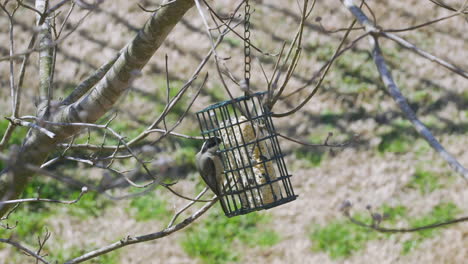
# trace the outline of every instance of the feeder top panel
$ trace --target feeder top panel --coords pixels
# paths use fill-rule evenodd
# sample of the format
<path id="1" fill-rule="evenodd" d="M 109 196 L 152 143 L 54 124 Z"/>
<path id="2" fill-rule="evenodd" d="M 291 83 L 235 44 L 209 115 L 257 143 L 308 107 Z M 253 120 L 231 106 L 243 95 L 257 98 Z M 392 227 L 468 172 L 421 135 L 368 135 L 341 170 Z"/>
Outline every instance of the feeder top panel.
<path id="1" fill-rule="evenodd" d="M 239 102 L 242 101 L 247 100 L 252 97 L 257 97 L 259 96 L 268 93 L 265 91 L 263 92 L 258 92 L 251 95 L 247 95 L 235 98 L 231 100 L 228 100 L 217 103 L 209 106 L 204 109 L 197 112 L 195 113 L 197 114 L 205 112 L 227 105 L 231 104 L 235 102 Z"/>

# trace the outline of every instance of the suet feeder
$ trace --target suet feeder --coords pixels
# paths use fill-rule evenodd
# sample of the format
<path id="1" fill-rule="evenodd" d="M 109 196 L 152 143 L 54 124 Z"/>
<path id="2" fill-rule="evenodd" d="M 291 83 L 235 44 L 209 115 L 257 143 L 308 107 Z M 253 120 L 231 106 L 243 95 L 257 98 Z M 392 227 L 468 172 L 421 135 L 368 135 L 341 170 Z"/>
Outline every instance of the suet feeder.
<path id="1" fill-rule="evenodd" d="M 205 140 L 212 137 L 217 137 L 221 139 L 219 153 L 222 159 L 224 170 L 222 177 L 216 181 L 218 189 L 221 206 L 226 216 L 230 217 L 264 209 L 269 209 L 296 199 L 290 180 L 291 175 L 288 171 L 272 120 L 272 112 L 263 106 L 262 100 L 266 92 L 244 96 L 212 105 L 196 113 L 200 125 L 201 133 Z"/>

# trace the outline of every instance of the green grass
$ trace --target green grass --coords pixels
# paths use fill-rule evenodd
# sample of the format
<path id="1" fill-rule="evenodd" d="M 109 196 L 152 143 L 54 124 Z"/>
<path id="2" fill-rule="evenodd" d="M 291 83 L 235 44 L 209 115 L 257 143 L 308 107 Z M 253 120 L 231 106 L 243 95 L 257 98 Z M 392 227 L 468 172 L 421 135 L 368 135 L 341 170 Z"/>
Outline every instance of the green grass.
<path id="1" fill-rule="evenodd" d="M 359 226 L 345 220 L 337 220 L 330 223 L 325 226 L 315 226 L 309 238 L 314 242 L 313 250 L 327 252 L 332 259 L 345 258 L 364 248 L 369 241 L 377 239 L 383 239 L 391 236 L 394 234 L 382 234 Z M 426 215 L 410 220 L 409 226 L 414 227 L 418 227 L 453 219 L 460 210 L 452 203 L 443 203 L 434 207 L 432 211 Z M 402 254 L 407 254 L 418 247 L 419 244 L 425 239 L 430 238 L 437 234 L 439 228 L 415 232 L 410 239 L 402 242 Z M 386 227 L 393 224 L 405 217 L 407 213 L 407 208 L 401 205 L 393 207 L 384 204 L 378 211 L 387 217 L 384 222 Z M 366 223 L 371 223 L 370 216 L 359 214 L 355 218 Z"/>
<path id="2" fill-rule="evenodd" d="M 20 145 L 25 137 L 28 130 L 26 127 L 16 127 L 10 139 L 9 143 L 7 147 L 11 145 Z M 9 123 L 9 121 L 0 116 L 0 139 L 3 138 L 4 134 L 5 133 Z"/>
<path id="3" fill-rule="evenodd" d="M 104 136 L 104 133 L 106 133 L 105 142 L 106 145 L 115 145 L 119 144 L 119 139 L 110 132 L 103 129 L 84 129 L 82 133 L 76 138 L 75 143 L 78 144 L 85 144 L 88 140 L 89 136 L 89 143 L 99 145 L 103 144 Z M 139 125 L 128 120 L 113 119 L 109 126 L 111 128 L 120 135 L 123 136 L 125 141 L 127 142 L 137 136 L 147 128 L 143 125 Z M 106 116 L 95 122 L 98 124 L 106 124 L 110 119 Z"/>
<path id="4" fill-rule="evenodd" d="M 415 91 L 412 93 L 410 98 L 412 102 L 415 102 L 420 103 L 426 105 L 434 102 L 433 97 L 433 96 L 430 91 L 422 90 L 420 91 Z"/>
<path id="5" fill-rule="evenodd" d="M 222 263 L 242 261 L 242 253 L 241 248 L 258 246 L 265 247 L 270 247 L 280 241 L 280 236 L 274 231 L 265 227 L 268 223 L 270 218 L 264 213 L 252 213 L 231 218 L 227 218 L 220 210 L 214 210 L 207 218 L 197 225 L 192 226 L 186 233 L 181 243 L 184 251 L 192 257 L 198 258 L 204 263 Z"/>
<path id="6" fill-rule="evenodd" d="M 412 147 L 415 140 L 414 134 L 414 130 L 411 126 L 411 124 L 409 121 L 402 119 L 398 119 L 393 121 L 390 125 L 390 129 L 386 132 L 379 135 L 382 139 L 378 147 L 378 151 L 381 153 L 389 152 L 394 153 L 405 153 L 411 150 Z"/>
<path id="7" fill-rule="evenodd" d="M 443 222 L 453 219 L 460 211 L 455 204 L 451 203 L 441 203 L 433 208 L 433 210 L 426 215 L 414 219 L 410 221 L 410 226 L 414 228 L 428 225 L 436 223 Z M 409 254 L 413 250 L 417 248 L 424 240 L 432 237 L 437 234 L 440 230 L 440 228 L 435 228 L 419 231 L 414 233 L 412 238 L 403 242 L 402 249 L 402 254 Z"/>
<path id="8" fill-rule="evenodd" d="M 178 146 L 173 154 L 175 160 L 176 166 L 188 166 L 190 169 L 195 170 L 195 158 L 196 154 L 202 146 L 203 142 L 202 140 L 189 139 L 176 137 L 172 137 L 171 141 L 175 142 Z M 191 136 L 198 136 L 200 132 L 199 133 L 198 126 L 195 130 L 184 131 L 184 134 Z"/>
<path id="9" fill-rule="evenodd" d="M 17 223 L 16 227 L 13 229 L 6 229 L 0 228 L 0 237 L 4 238 L 8 237 L 12 235 L 28 242 L 33 242 L 36 235 L 40 234 L 42 230 L 46 225 L 48 219 L 51 215 L 50 211 L 42 210 L 34 211 L 30 211 L 25 207 L 20 207 L 14 211 L 6 222 L 2 221 L 3 225 L 7 222 L 9 226 L 13 226 Z"/>
<path id="10" fill-rule="evenodd" d="M 404 205 L 391 206 L 384 204 L 381 208 L 380 210 L 385 218 L 385 222 L 388 223 L 392 223 L 390 224 L 396 223 L 396 221 L 406 216 L 407 214 L 407 209 Z"/>
<path id="11" fill-rule="evenodd" d="M 131 200 L 129 209 L 127 208 L 129 212 L 132 216 L 134 218 L 138 221 L 146 221 L 156 219 L 167 220 L 170 215 L 170 213 L 167 207 L 166 201 L 157 196 L 157 193 L 153 192 L 148 194 L 134 198 Z"/>
<path id="12" fill-rule="evenodd" d="M 9 147 L 13 145 L 21 145 L 23 140 L 26 136 L 28 129 L 25 127 L 19 127 L 17 126 L 13 132 L 7 145 L 5 149 L 8 150 Z M 0 116 L 0 140 L 2 139 L 5 133 L 9 123 L 10 122 L 2 117 L 4 116 Z M 4 169 L 4 164 L 2 160 L 0 160 L 0 170 Z M 7 154 L 9 153 L 5 153 L 3 154 Z"/>
<path id="13" fill-rule="evenodd" d="M 328 110 L 324 110 L 320 115 L 320 120 L 321 124 L 335 124 L 341 119 L 343 119 L 343 113 L 339 112 L 336 112 Z"/>
<path id="14" fill-rule="evenodd" d="M 324 226 L 314 226 L 310 235 L 310 238 L 313 243 L 312 250 L 326 252 L 332 259 L 345 258 L 363 249 L 369 241 L 377 239 L 387 239 L 395 234 L 385 233 L 380 233 L 354 224 L 347 220 L 335 220 Z M 419 227 L 446 221 L 454 218 L 460 212 L 454 203 L 441 203 L 433 208 L 433 210 L 427 214 L 410 220 L 408 226 L 413 227 Z M 376 211 L 381 213 L 386 217 L 382 225 L 388 227 L 397 223 L 405 218 L 407 214 L 407 208 L 401 205 L 393 206 L 384 205 Z M 402 254 L 407 254 L 416 249 L 421 242 L 425 239 L 433 237 L 438 233 L 440 228 L 435 228 L 412 233 L 412 237 L 402 243 Z M 352 216 L 363 222 L 371 224 L 371 217 L 367 214 L 357 214 Z"/>
<path id="15" fill-rule="evenodd" d="M 195 168 L 195 158 L 196 154 L 198 151 L 198 149 L 190 147 L 182 147 L 178 149 L 175 151 L 174 156 L 176 163 L 176 165 L 187 165 L 193 169 Z"/>
<path id="16" fill-rule="evenodd" d="M 414 188 L 419 190 L 421 194 L 427 194 L 441 187 L 441 185 L 439 182 L 439 178 L 432 172 L 419 169 L 417 169 L 409 183 L 408 182 L 407 187 Z"/>
<path id="17" fill-rule="evenodd" d="M 8 220 L 9 225 L 11 226 L 18 222 L 16 228 L 8 230 L 0 228 L 0 237 L 7 237 L 13 235 L 24 241 L 34 243 L 36 239 L 37 235 L 41 234 L 43 230 L 47 225 L 50 218 L 58 217 L 62 214 L 75 216 L 81 219 L 85 219 L 89 217 L 96 217 L 102 214 L 104 208 L 110 204 L 110 201 L 99 196 L 94 192 L 88 192 L 77 203 L 68 205 L 42 202 L 33 202 L 21 204 L 10 216 Z M 39 197 L 43 198 L 63 200 L 73 200 L 77 198 L 80 192 L 62 185 L 58 182 L 54 180 L 45 180 L 38 177 L 34 177 L 25 189 L 21 198 L 31 198 L 38 197 L 38 189 L 39 191 Z"/>
<path id="18" fill-rule="evenodd" d="M 69 214 L 77 217 L 81 219 L 86 219 L 90 217 L 98 217 L 102 214 L 104 209 L 111 205 L 112 203 L 111 201 L 101 196 L 95 192 L 89 192 L 83 196 L 78 203 L 72 205 L 68 207 L 66 207 Z M 78 196 L 78 192 L 75 191 L 72 199 L 76 199 Z"/>
<path id="19" fill-rule="evenodd" d="M 231 46 L 234 47 L 238 47 L 242 45 L 242 40 L 238 38 L 226 37 L 225 36 L 224 41 L 227 43 Z"/>
<path id="20" fill-rule="evenodd" d="M 90 191 L 82 196 L 82 197 L 77 203 L 68 205 L 47 203 L 28 203 L 28 209 L 31 210 L 36 211 L 40 208 L 46 210 L 53 214 L 55 209 L 62 208 L 70 215 L 76 216 L 81 219 L 85 219 L 89 217 L 97 217 L 103 212 L 101 211 L 111 204 L 110 200 L 104 198 L 100 196 L 96 192 Z M 23 198 L 30 198 L 38 196 L 38 189 L 39 191 L 39 197 L 44 198 L 62 200 L 75 200 L 79 195 L 82 190 L 72 189 L 62 184 L 55 180 L 49 180 L 43 179 L 39 177 L 34 177 L 25 189 L 22 195 Z"/>
<path id="21" fill-rule="evenodd" d="M 222 86 L 215 86 L 207 90 L 208 93 L 212 99 L 212 102 L 216 103 L 219 102 L 226 100 L 227 98 L 225 94 L 224 89 Z"/>
<path id="22" fill-rule="evenodd" d="M 189 98 L 188 93 L 186 93 L 180 100 L 172 109 L 169 115 L 168 114 L 168 119 L 173 119 L 180 115 L 185 111 Z M 167 82 L 165 77 L 158 76 L 153 79 L 158 90 L 156 94 L 162 98 L 166 98 L 167 94 Z M 170 99 L 174 98 L 183 86 L 185 84 L 181 81 L 177 80 L 170 80 L 170 85 L 169 95 Z M 155 104 L 157 112 L 162 112 L 166 105 L 166 101 Z M 153 98 L 143 97 L 153 104 L 155 103 Z"/>
<path id="23" fill-rule="evenodd" d="M 339 220 L 331 222 L 325 226 L 315 226 L 309 237 L 313 242 L 312 251 L 324 251 L 333 259 L 347 257 L 364 248 L 367 242 L 377 238 L 377 233 L 352 223 L 346 220 Z M 370 222 L 370 217 L 361 215 L 355 217 L 365 222 Z"/>
<path id="24" fill-rule="evenodd" d="M 386 237 L 385 235 L 357 225 L 347 220 L 342 219 L 338 220 L 332 221 L 330 223 L 324 226 L 317 225 L 313 227 L 309 237 L 313 244 L 312 251 L 324 251 L 333 259 L 345 258 L 363 249 L 369 241 L 377 239 L 382 239 Z M 378 211 L 384 214 L 388 223 L 393 223 L 405 216 L 407 212 L 407 208 L 401 205 L 393 206 L 383 205 Z M 355 214 L 353 217 L 365 223 L 370 223 L 371 219 L 368 213 Z"/>
<path id="25" fill-rule="evenodd" d="M 404 153 L 408 152 L 411 148 L 413 139 L 406 134 L 402 132 L 394 130 L 392 131 L 381 135 L 382 140 L 380 144 L 378 146 L 378 151 L 382 153 L 386 152 L 397 153 Z"/>
<path id="26" fill-rule="evenodd" d="M 312 167 L 316 167 L 320 165 L 325 155 L 323 151 L 315 149 L 310 149 L 303 148 L 295 150 L 295 154 L 298 159 L 302 159 L 308 161 L 308 162 Z"/>

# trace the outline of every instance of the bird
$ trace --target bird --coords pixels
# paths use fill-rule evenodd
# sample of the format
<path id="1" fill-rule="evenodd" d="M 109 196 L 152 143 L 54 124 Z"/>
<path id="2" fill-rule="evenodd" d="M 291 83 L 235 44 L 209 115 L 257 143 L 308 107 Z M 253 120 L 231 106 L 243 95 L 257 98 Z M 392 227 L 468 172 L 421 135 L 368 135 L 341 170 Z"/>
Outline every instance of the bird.
<path id="1" fill-rule="evenodd" d="M 210 189 L 218 196 L 220 196 L 220 189 L 219 187 L 222 182 L 223 165 L 221 157 L 217 151 L 221 142 L 221 139 L 217 137 L 211 137 L 204 142 L 200 151 L 196 155 L 196 167 L 201 176 Z"/>

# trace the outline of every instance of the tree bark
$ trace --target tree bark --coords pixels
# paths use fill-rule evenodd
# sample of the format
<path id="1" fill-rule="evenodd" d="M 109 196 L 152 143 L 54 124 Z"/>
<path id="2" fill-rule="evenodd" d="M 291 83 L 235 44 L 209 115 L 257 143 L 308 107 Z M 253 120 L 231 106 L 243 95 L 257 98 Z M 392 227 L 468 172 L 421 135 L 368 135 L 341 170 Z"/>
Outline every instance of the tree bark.
<path id="1" fill-rule="evenodd" d="M 161 45 L 175 25 L 181 20 L 183 16 L 194 4 L 194 0 L 179 0 L 162 8 L 156 13 L 152 15 L 135 37 L 122 51 L 116 62 L 94 89 L 75 103 L 60 107 L 50 116 L 50 121 L 58 123 L 71 123 L 75 122 L 94 123 L 108 111 L 109 111 L 118 99 L 128 88 L 130 82 L 141 70 Z M 77 133 L 80 128 L 71 126 L 57 126 L 40 124 L 57 135 L 52 139 L 36 130 L 30 130 L 16 156 L 11 154 L 11 159 L 7 166 L 0 174 L 0 196 L 2 200 L 16 199 L 20 196 L 33 173 L 22 165 L 27 163 L 39 166 L 46 160 L 48 156 L 55 148 L 57 144 Z M 5 205 L 0 211 L 2 217 L 9 209 Z"/>

